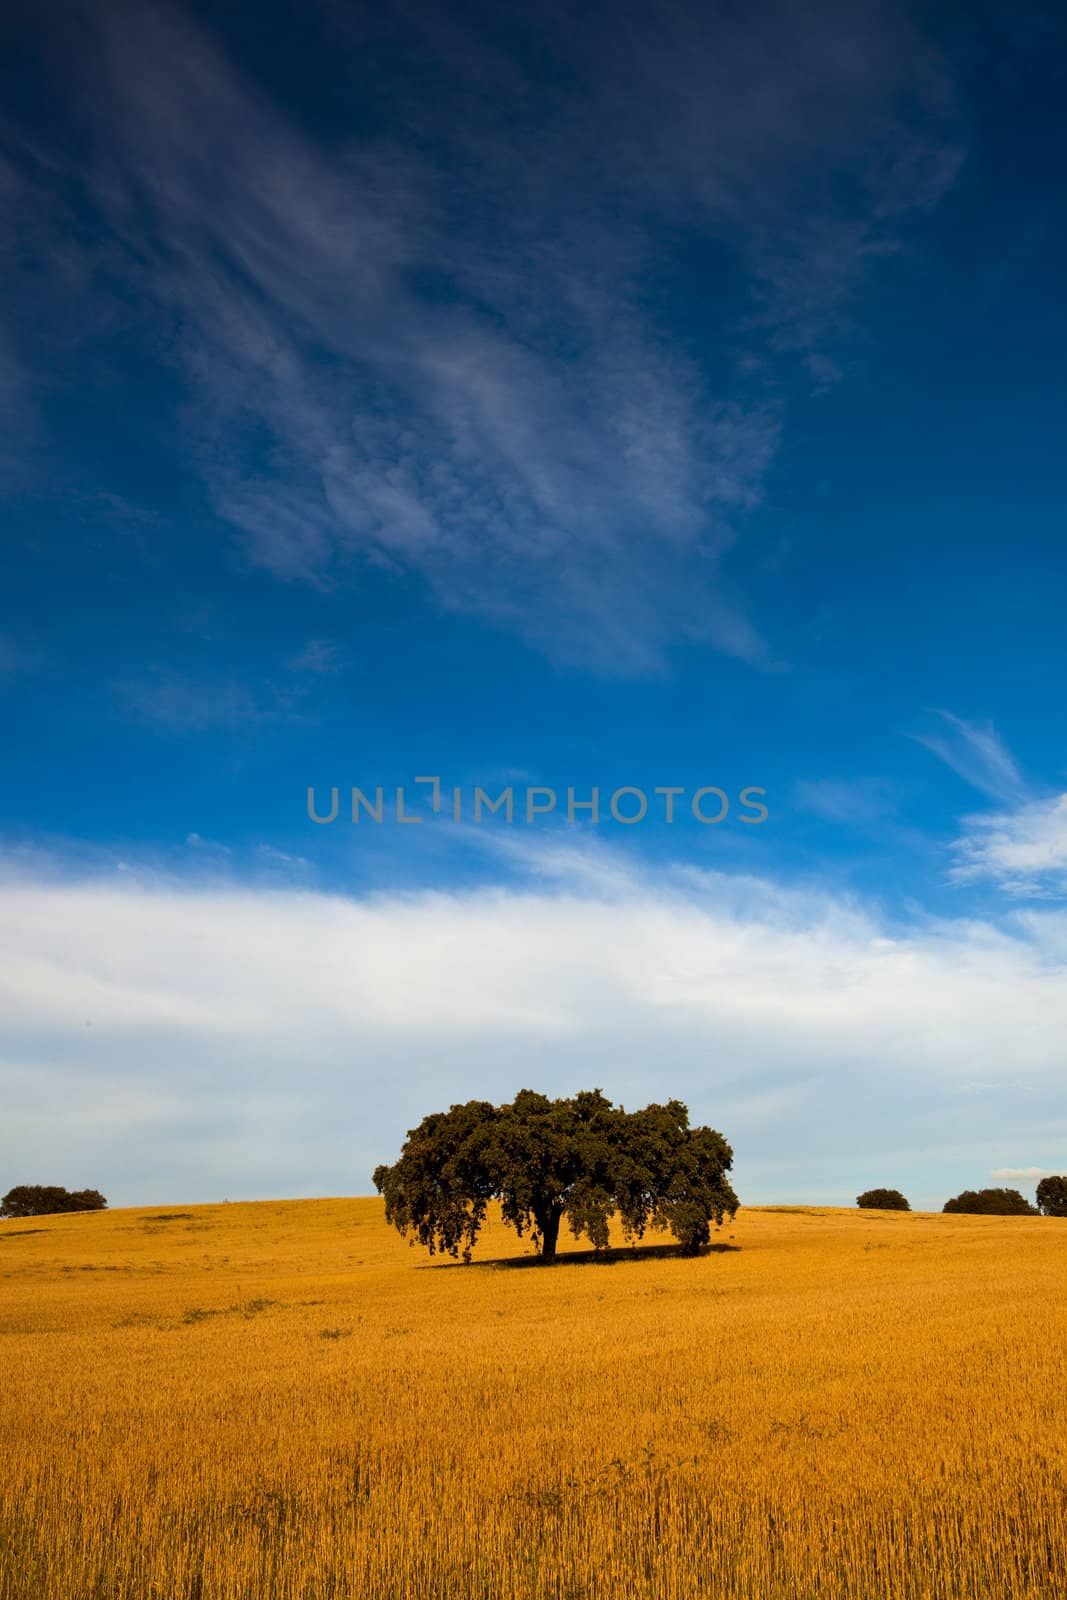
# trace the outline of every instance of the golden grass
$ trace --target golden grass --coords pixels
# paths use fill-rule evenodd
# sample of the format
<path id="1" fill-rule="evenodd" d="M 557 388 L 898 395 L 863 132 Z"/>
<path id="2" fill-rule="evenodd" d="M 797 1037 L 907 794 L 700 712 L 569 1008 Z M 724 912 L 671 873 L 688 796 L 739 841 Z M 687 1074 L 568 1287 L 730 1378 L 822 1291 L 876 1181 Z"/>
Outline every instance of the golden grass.
<path id="1" fill-rule="evenodd" d="M 1067 1225 L 1051 1220 L 746 1208 L 719 1241 L 737 1247 L 690 1261 L 650 1252 L 604 1264 L 561 1263 L 552 1270 L 440 1266 L 387 1230 L 377 1199 L 147 1208 L 0 1224 L 0 1600 L 698 1600 L 1063 1600 L 1067 1593 Z M 525 1247 L 498 1225 L 487 1231 L 476 1260 L 522 1256 Z"/>

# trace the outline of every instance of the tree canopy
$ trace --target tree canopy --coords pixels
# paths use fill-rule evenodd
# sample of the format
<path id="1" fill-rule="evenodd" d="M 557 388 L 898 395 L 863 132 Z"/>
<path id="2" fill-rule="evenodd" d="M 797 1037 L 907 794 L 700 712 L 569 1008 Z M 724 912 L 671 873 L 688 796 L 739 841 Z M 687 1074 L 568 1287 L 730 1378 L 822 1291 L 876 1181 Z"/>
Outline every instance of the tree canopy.
<path id="1" fill-rule="evenodd" d="M 876 1188 L 864 1192 L 857 1197 L 857 1207 L 865 1209 L 884 1209 L 910 1211 L 909 1202 L 899 1190 L 888 1188 Z"/>
<path id="2" fill-rule="evenodd" d="M 1037 1215 L 1036 1208 L 1030 1204 L 1018 1190 L 1007 1188 L 988 1188 L 978 1191 L 964 1191 L 944 1204 L 943 1213 L 997 1215 Z"/>
<path id="3" fill-rule="evenodd" d="M 734 1215 L 739 1204 L 726 1176 L 732 1164 L 732 1151 L 722 1135 L 707 1127 L 690 1128 L 687 1107 L 678 1099 L 627 1114 L 596 1089 L 556 1100 L 522 1089 L 508 1105 L 471 1101 L 428 1116 L 408 1135 L 396 1164 L 378 1166 L 372 1178 L 385 1199 L 387 1220 L 427 1248 L 469 1261 L 490 1201 L 499 1201 L 505 1221 L 521 1236 L 530 1233 L 544 1262 L 554 1261 L 561 1221 L 600 1250 L 608 1245 L 610 1218 L 619 1215 L 626 1239 L 640 1238 L 649 1225 L 669 1229 L 688 1254 L 709 1243 L 711 1227 Z"/>
<path id="4" fill-rule="evenodd" d="M 61 1186 L 19 1185 L 8 1191 L 0 1203 L 0 1218 L 21 1218 L 70 1212 L 106 1209 L 107 1201 L 99 1191 L 90 1189 L 71 1192 Z"/>
<path id="5" fill-rule="evenodd" d="M 1037 1204 L 1044 1216 L 1067 1217 L 1067 1176 L 1059 1175 L 1050 1175 L 1041 1179 L 1037 1186 L 1036 1194 Z"/>

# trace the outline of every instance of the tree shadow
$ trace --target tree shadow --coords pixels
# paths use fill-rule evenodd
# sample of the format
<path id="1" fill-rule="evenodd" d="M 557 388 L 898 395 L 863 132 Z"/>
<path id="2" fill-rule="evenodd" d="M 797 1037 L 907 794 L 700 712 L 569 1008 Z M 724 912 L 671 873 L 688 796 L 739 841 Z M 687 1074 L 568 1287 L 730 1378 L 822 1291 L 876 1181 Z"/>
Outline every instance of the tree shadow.
<path id="1" fill-rule="evenodd" d="M 546 1270 L 571 1266 L 596 1266 L 603 1267 L 654 1260 L 676 1260 L 693 1261 L 716 1254 L 741 1252 L 741 1245 L 720 1242 L 701 1247 L 695 1254 L 685 1252 L 680 1244 L 641 1244 L 603 1249 L 568 1250 L 558 1254 L 553 1262 L 545 1262 L 536 1253 L 469 1262 L 447 1260 L 421 1263 L 417 1270 L 479 1269 L 484 1270 Z"/>

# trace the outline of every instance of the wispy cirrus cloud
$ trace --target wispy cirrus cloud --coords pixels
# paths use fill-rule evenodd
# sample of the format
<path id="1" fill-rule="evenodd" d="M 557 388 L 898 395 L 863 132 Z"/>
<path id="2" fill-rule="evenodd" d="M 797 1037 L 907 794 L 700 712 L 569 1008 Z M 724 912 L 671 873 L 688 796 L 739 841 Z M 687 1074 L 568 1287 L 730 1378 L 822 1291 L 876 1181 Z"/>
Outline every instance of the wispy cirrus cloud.
<path id="1" fill-rule="evenodd" d="M 797 780 L 793 787 L 794 802 L 798 809 L 828 821 L 859 826 L 872 825 L 893 816 L 896 808 L 890 785 L 886 780 L 870 778 L 851 779 L 819 778 Z"/>
<path id="2" fill-rule="evenodd" d="M 215 729 L 228 729 L 255 724 L 274 711 L 262 705 L 247 686 L 231 678 L 192 678 L 183 674 L 161 671 L 116 685 L 120 700 L 131 715 L 144 722 L 178 733 L 199 733 Z"/>
<path id="3" fill-rule="evenodd" d="M 960 776 L 966 782 L 995 800 L 1010 804 L 1023 804 L 1029 798 L 1030 790 L 1010 752 L 991 723 L 973 723 L 941 709 L 933 714 L 940 720 L 936 731 L 913 735 L 917 740 Z"/>
<path id="4" fill-rule="evenodd" d="M 658 672 L 677 637 L 703 638 L 725 653 L 768 664 L 770 647 L 720 578 L 721 560 L 765 494 L 784 419 L 779 363 L 797 357 L 824 383 L 868 270 L 948 188 L 959 159 L 950 89 L 935 50 L 887 6 L 817 7 L 801 16 L 775 0 L 743 13 L 621 4 L 608 19 L 566 4 L 537 8 L 537 46 L 557 67 L 549 92 L 525 64 L 523 19 L 493 33 L 461 24 L 448 8 L 385 8 L 373 19 L 334 14 L 340 37 L 362 29 L 401 58 L 391 120 L 377 136 L 311 132 L 297 109 L 276 103 L 205 28 L 175 6 L 110 2 L 80 13 L 84 46 L 72 99 L 91 154 L 66 166 L 109 228 L 108 265 L 125 260 L 140 322 L 150 312 L 161 359 L 176 352 L 191 395 L 186 435 L 219 514 L 238 532 L 250 561 L 286 580 L 342 588 L 364 560 L 419 579 L 443 606 L 486 616 L 556 658 L 608 672 Z M 668 242 L 731 254 L 744 284 L 732 297 L 690 281 Z M 712 351 L 685 331 L 693 313 L 711 328 Z"/>
<path id="5" fill-rule="evenodd" d="M 341 647 L 337 643 L 321 639 L 310 639 L 304 648 L 285 662 L 286 670 L 299 674 L 310 674 L 314 676 L 328 676 L 340 671 L 343 664 Z"/>
<path id="6" fill-rule="evenodd" d="M 322 640 L 312 640 L 300 653 L 281 663 L 281 673 L 275 678 L 262 677 L 253 681 L 225 672 L 210 675 L 152 668 L 112 685 L 119 707 L 129 716 L 145 724 L 179 734 L 261 728 L 266 724 L 308 717 L 314 690 L 324 679 L 342 670 L 343 661 L 339 647 Z"/>

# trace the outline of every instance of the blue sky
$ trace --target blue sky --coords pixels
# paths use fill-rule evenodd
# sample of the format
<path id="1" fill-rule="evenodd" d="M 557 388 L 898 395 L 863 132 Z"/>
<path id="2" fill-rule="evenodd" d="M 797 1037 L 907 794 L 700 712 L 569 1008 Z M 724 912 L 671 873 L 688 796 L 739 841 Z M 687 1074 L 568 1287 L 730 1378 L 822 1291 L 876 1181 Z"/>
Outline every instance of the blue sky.
<path id="1" fill-rule="evenodd" d="M 1005 1172 L 1024 1187 L 1067 1164 L 1062 1040 L 1067 1016 L 1063 395 L 1062 18 L 1056 7 L 728 6 L 125 5 L 11 6 L 0 26 L 0 695 L 7 752 L 0 794 L 0 1071 L 6 1086 L 2 1179 L 101 1186 L 115 1202 L 357 1192 L 423 1113 L 460 1098 L 599 1086 L 628 1105 L 676 1094 L 734 1141 L 742 1199 L 846 1202 L 870 1183 L 897 1183 L 926 1206 Z M 473 791 L 550 787 L 560 804 L 534 821 L 472 823 Z M 432 773 L 464 796 L 460 823 L 415 798 L 414 778 Z M 351 786 L 390 797 L 382 825 L 345 820 Z M 640 824 L 613 822 L 609 796 L 627 785 L 650 797 Z M 693 818 L 692 792 L 714 785 L 732 802 L 720 825 Z M 567 823 L 565 795 L 597 786 L 603 820 Z M 343 795 L 337 823 L 309 821 L 307 787 Z M 747 826 L 737 797 L 762 788 L 767 821 Z M 388 820 L 398 784 L 420 823 Z M 686 790 L 670 826 L 655 789 Z"/>

